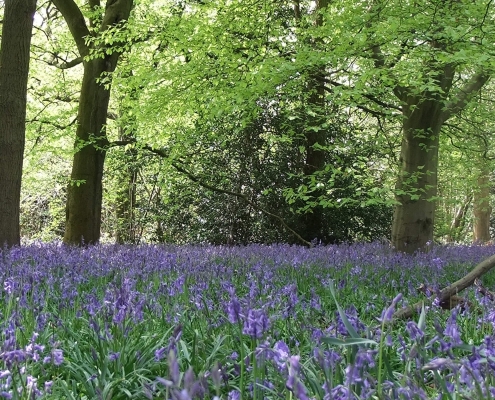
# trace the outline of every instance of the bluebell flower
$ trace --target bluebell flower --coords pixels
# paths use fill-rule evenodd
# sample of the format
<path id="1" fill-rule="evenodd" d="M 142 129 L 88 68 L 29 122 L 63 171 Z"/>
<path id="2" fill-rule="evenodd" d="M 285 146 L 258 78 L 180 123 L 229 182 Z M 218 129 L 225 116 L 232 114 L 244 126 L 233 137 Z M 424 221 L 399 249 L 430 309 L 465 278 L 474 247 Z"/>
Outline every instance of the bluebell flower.
<path id="1" fill-rule="evenodd" d="M 228 315 L 228 319 L 232 324 L 239 322 L 241 313 L 241 307 L 240 302 L 236 299 L 238 298 L 233 298 L 233 299 L 229 301 L 227 308 Z"/>
<path id="2" fill-rule="evenodd" d="M 167 347 L 162 347 L 162 348 L 155 350 L 155 360 L 158 361 L 162 360 L 165 356 L 167 349 Z"/>
<path id="3" fill-rule="evenodd" d="M 290 351 L 287 345 L 282 341 L 277 341 L 274 346 L 273 348 L 274 354 L 274 360 L 276 364 L 279 369 L 280 370 L 284 369 L 286 365 L 286 363 L 290 355 Z"/>
<path id="4" fill-rule="evenodd" d="M 63 352 L 61 349 L 54 349 L 52 352 L 53 360 L 53 364 L 57 366 L 59 366 L 63 363 L 64 359 Z"/>
<path id="5" fill-rule="evenodd" d="M 243 333 L 252 337 L 253 338 L 258 339 L 262 338 L 264 334 L 268 329 L 270 325 L 268 318 L 266 314 L 263 310 L 259 309 L 252 309 L 248 311 L 247 319 L 244 322 Z"/>
<path id="6" fill-rule="evenodd" d="M 290 356 L 288 360 L 289 364 L 289 374 L 288 378 L 286 382 L 286 386 L 294 395 L 296 399 L 303 400 L 309 400 L 309 397 L 307 395 L 306 389 L 299 379 L 300 367 L 299 361 L 301 357 L 297 356 Z"/>

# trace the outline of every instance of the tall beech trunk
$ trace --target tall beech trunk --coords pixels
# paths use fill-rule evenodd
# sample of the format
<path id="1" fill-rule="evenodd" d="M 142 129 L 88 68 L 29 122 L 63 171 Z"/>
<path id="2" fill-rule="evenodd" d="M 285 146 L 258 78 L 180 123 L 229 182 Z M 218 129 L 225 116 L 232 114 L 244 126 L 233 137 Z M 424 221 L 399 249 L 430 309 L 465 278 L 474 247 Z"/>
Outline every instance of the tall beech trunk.
<path id="1" fill-rule="evenodd" d="M 425 37 L 429 37 L 423 48 L 429 55 L 422 66 L 422 79 L 415 83 L 406 80 L 402 82 L 396 81 L 393 91 L 401 103 L 403 117 L 401 155 L 396 189 L 396 196 L 398 203 L 395 208 L 392 226 L 392 244 L 399 251 L 410 253 L 426 249 L 427 243 L 433 240 L 433 233 L 437 190 L 438 156 L 439 137 L 442 126 L 449 118 L 463 110 L 477 92 L 483 87 L 490 77 L 489 72 L 480 65 L 473 66 L 478 71 L 465 80 L 465 72 L 456 75 L 456 69 L 460 64 L 446 62 L 439 55 L 457 52 L 455 39 L 441 22 L 435 24 L 432 20 L 431 30 Z M 370 45 L 371 56 L 377 69 L 387 71 L 386 75 L 390 77 L 389 71 L 394 69 L 398 61 L 407 62 L 408 56 L 395 58 L 383 53 L 379 41 Z M 462 9 L 457 3 L 447 2 L 439 4 L 435 14 L 440 22 L 444 16 L 462 15 Z M 371 17 L 368 27 L 373 28 L 373 18 L 381 19 L 382 2 L 371 4 L 370 12 Z M 408 46 L 418 40 L 411 38 L 412 42 L 405 40 L 403 50 L 407 53 Z M 369 35 L 372 41 L 376 40 L 372 28 Z M 456 84 L 454 88 L 454 77 Z"/>
<path id="2" fill-rule="evenodd" d="M 397 250 L 410 253 L 425 247 L 427 243 L 433 240 L 433 231 L 435 212 L 435 199 L 437 192 L 439 134 L 442 123 L 442 102 L 433 99 L 421 102 L 415 97 L 410 97 L 403 107 L 403 135 L 400 160 L 400 172 L 396 186 L 396 198 L 399 204 L 395 207 L 392 228 L 392 242 Z"/>
<path id="3" fill-rule="evenodd" d="M 0 63 L 0 247 L 6 244 L 10 246 L 20 244 L 20 197 L 24 146 L 25 144 L 25 129 L 28 75 L 30 56 L 30 46 L 34 14 L 36 7 L 36 0 L 5 0 L 1 42 Z"/>
<path id="4" fill-rule="evenodd" d="M 477 179 L 477 187 L 474 192 L 473 213 L 474 217 L 473 230 L 473 241 L 481 243 L 485 243 L 491 240 L 490 233 L 490 218 L 492 209 L 490 205 L 490 184 L 489 171 L 485 169 L 481 171 L 481 172 Z"/>
<path id="5" fill-rule="evenodd" d="M 307 106 L 311 112 L 308 115 L 304 129 L 306 157 L 303 171 L 305 176 L 310 176 L 325 169 L 325 152 L 324 148 L 327 140 L 327 131 L 322 126 L 326 119 L 325 112 L 325 87 L 324 80 L 326 73 L 324 67 L 318 67 L 310 74 L 308 87 L 309 95 Z M 325 233 L 323 232 L 324 220 L 324 210 L 320 205 L 316 205 L 311 211 L 303 216 L 303 221 L 304 229 L 300 230 L 304 238 L 309 241 L 315 240 L 325 240 Z M 315 25 L 320 27 L 323 23 L 323 17 L 321 13 L 328 5 L 329 0 L 318 0 L 316 4 L 316 8 L 315 12 L 319 13 L 316 18 Z M 321 194 L 316 191 L 312 195 L 317 197 Z M 300 11 L 296 10 L 296 16 L 300 15 Z"/>
<path id="6" fill-rule="evenodd" d="M 304 165 L 304 175 L 309 176 L 325 169 L 325 151 L 323 150 L 326 143 L 326 130 L 320 127 L 324 123 L 325 91 L 324 86 L 315 74 L 312 78 L 309 86 L 310 94 L 308 105 L 313 113 L 317 114 L 313 117 L 311 117 L 306 121 L 305 132 L 305 139 L 306 157 Z M 317 240 L 325 240 L 323 229 L 324 223 L 324 210 L 320 205 L 316 205 L 309 213 L 304 214 L 303 219 L 304 228 L 301 233 L 307 241 Z M 312 195 L 317 197 L 321 194 L 316 191 Z"/>
<path id="7" fill-rule="evenodd" d="M 135 164 L 136 153 L 136 149 L 130 149 L 125 151 L 126 155 L 131 161 L 129 164 L 124 166 L 117 178 L 119 186 L 117 190 L 116 209 L 117 224 L 115 234 L 115 239 L 117 244 L 136 243 L 136 223 L 135 218 L 136 196 L 136 185 L 138 173 L 138 168 Z"/>
<path id="8" fill-rule="evenodd" d="M 435 215 L 437 188 L 439 136 L 443 124 L 453 115 L 459 112 L 467 105 L 474 94 L 478 92 L 489 79 L 489 75 L 483 71 L 475 74 L 449 99 L 449 94 L 452 86 L 455 69 L 453 65 L 446 64 L 441 68 L 437 68 L 434 81 L 437 85 L 437 91 L 414 93 L 414 89 L 398 86 L 394 88 L 394 92 L 402 102 L 403 124 L 403 138 L 401 147 L 400 170 L 396 186 L 396 198 L 398 202 L 395 208 L 392 226 L 392 244 L 399 251 L 410 253 L 420 250 L 424 250 L 429 242 L 433 240 L 434 219 Z M 376 64 L 384 65 L 382 57 L 379 49 L 374 49 Z"/>
<path id="9" fill-rule="evenodd" d="M 124 151 L 123 167 L 117 173 L 116 179 L 118 183 L 115 212 L 116 214 L 116 222 L 115 237 L 116 243 L 122 244 L 129 243 L 135 244 L 137 241 L 137 226 L 135 218 L 136 198 L 136 187 L 138 174 L 140 169 L 140 165 L 137 160 L 137 151 L 134 147 Z M 123 142 L 131 142 L 136 140 L 136 118 L 130 106 L 126 105 L 123 98 L 119 118 L 120 123 L 119 130 L 119 140 Z M 132 88 L 130 92 L 126 94 L 125 98 L 134 102 L 138 102 L 138 93 L 136 88 Z M 129 73 L 128 77 L 132 76 Z"/>
<path id="10" fill-rule="evenodd" d="M 92 244 L 98 242 L 100 237 L 101 212 L 102 204 L 102 180 L 107 140 L 105 129 L 110 95 L 110 85 L 108 81 L 104 85 L 96 81 L 104 74 L 111 73 L 115 70 L 120 54 L 119 41 L 113 42 L 111 51 L 106 51 L 105 45 L 101 45 L 95 49 L 101 53 L 98 58 L 87 59 L 90 51 L 94 45 L 86 39 L 95 36 L 111 27 L 120 24 L 128 19 L 133 5 L 133 0 L 107 0 L 105 7 L 105 12 L 100 21 L 91 21 L 89 29 L 80 8 L 73 0 L 53 0 L 54 4 L 64 17 L 78 49 L 84 68 L 84 73 L 79 103 L 78 120 L 75 145 L 76 151 L 74 156 L 66 208 L 66 228 L 64 238 L 64 243 L 71 244 Z M 88 5 L 96 9 L 100 6 L 100 0 L 90 0 Z"/>
<path id="11" fill-rule="evenodd" d="M 103 85 L 97 83 L 97 79 L 105 72 L 110 72 L 115 69 L 116 59 L 113 64 L 108 63 L 103 59 L 97 59 L 84 63 L 84 74 L 79 104 L 78 123 L 75 146 L 83 146 L 74 154 L 66 208 L 66 227 L 64 237 L 64 243 L 79 244 L 83 243 L 90 244 L 98 242 L 100 234 L 102 199 L 102 181 L 105 156 L 106 134 L 105 129 L 110 93 Z"/>

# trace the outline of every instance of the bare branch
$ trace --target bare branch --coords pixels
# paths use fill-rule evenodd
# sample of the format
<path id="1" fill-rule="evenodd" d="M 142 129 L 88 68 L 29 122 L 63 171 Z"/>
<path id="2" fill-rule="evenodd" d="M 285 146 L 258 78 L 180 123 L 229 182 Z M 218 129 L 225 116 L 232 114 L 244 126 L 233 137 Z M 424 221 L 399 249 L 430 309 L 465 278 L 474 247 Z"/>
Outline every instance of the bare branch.
<path id="1" fill-rule="evenodd" d="M 490 78 L 490 74 L 482 70 L 471 77 L 471 79 L 467 82 L 463 88 L 459 89 L 458 93 L 453 100 L 448 103 L 447 104 L 444 111 L 442 113 L 442 119 L 444 123 L 447 120 L 452 116 L 462 111 L 472 98 L 472 97 L 476 95 L 483 86 L 487 83 Z"/>

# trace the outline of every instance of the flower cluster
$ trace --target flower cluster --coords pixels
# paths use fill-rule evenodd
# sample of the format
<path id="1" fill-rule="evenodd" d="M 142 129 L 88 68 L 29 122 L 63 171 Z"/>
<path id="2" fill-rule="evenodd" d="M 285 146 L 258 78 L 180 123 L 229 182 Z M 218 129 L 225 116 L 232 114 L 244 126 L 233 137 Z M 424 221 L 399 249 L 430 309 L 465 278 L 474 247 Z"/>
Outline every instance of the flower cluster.
<path id="1" fill-rule="evenodd" d="M 422 316 L 393 327 L 388 325 L 395 310 L 424 296 L 417 289 L 421 283 L 436 290 L 463 276 L 472 266 L 493 253 L 493 248 L 480 246 L 450 247 L 432 247 L 428 253 L 411 256 L 397 253 L 380 243 L 318 247 L 310 249 L 287 245 L 231 247 L 213 246 L 97 246 L 82 248 L 40 243 L 0 251 L 0 333 L 0 398 L 35 398 L 52 394 L 53 398 L 122 398 L 135 397 L 183 399 L 207 398 L 238 399 L 291 396 L 298 399 L 441 398 L 456 393 L 465 398 L 485 398 L 495 395 L 495 369 L 493 300 L 476 293 L 469 294 L 479 306 L 478 310 L 456 309 L 447 311 L 435 306 L 427 308 Z M 331 293 L 330 286 L 335 285 L 335 298 Z"/>

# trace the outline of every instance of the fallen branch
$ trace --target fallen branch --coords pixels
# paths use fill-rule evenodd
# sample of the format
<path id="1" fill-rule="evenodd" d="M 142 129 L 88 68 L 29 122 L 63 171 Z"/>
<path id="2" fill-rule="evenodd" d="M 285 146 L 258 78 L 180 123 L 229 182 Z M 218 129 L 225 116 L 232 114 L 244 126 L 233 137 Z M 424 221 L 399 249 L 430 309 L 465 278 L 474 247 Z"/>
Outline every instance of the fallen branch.
<path id="1" fill-rule="evenodd" d="M 415 315 L 417 311 L 421 309 L 423 305 L 431 305 L 437 298 L 440 304 L 444 302 L 448 304 L 451 297 L 459 293 L 474 283 L 476 279 L 480 277 L 495 267 L 495 254 L 479 263 L 475 268 L 462 278 L 440 291 L 437 295 L 433 296 L 426 300 L 418 302 L 410 306 L 401 309 L 395 312 L 392 318 L 392 321 L 400 319 L 407 319 Z"/>
<path id="2" fill-rule="evenodd" d="M 478 291 L 486 297 L 487 297 L 492 301 L 494 301 L 495 299 L 495 293 L 492 292 L 487 289 L 482 285 L 481 281 L 477 278 L 477 280 L 476 278 L 474 284 L 478 289 Z"/>
<path id="3" fill-rule="evenodd" d="M 445 301 L 439 302 L 439 306 L 443 309 L 450 310 L 458 306 L 462 309 L 466 309 L 466 306 L 473 310 L 474 304 L 468 300 L 460 296 L 456 295 L 453 295 Z M 424 285 L 426 284 L 422 284 L 416 289 L 420 292 L 428 296 L 432 293 L 436 292 L 434 288 L 430 286 Z M 476 279 L 475 282 L 476 285 Z"/>

